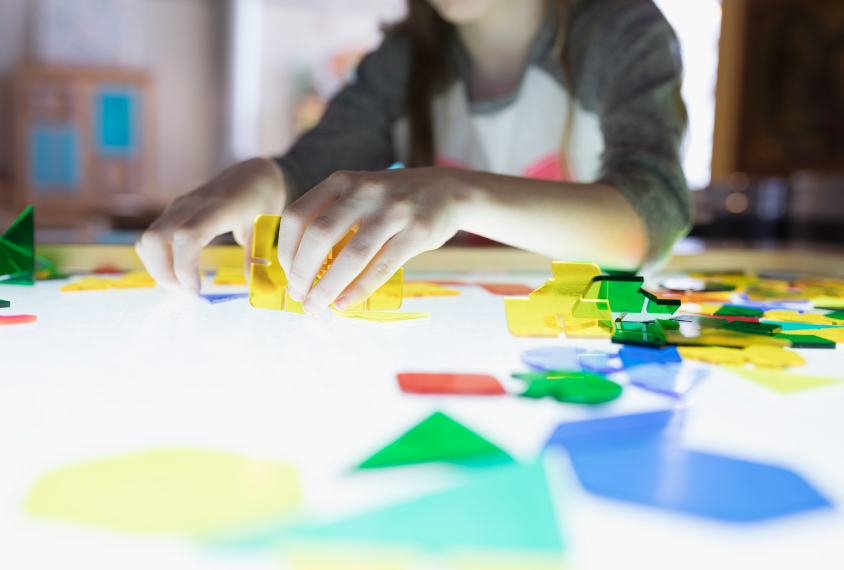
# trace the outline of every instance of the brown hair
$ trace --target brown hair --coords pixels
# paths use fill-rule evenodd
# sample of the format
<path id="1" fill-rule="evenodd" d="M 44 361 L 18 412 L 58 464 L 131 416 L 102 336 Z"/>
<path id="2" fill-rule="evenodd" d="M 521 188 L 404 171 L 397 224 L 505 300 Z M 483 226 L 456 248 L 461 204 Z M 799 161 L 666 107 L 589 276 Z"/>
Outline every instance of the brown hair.
<path id="1" fill-rule="evenodd" d="M 443 52 L 443 47 L 451 27 L 434 9 L 427 0 L 407 0 L 408 7 L 406 16 L 402 21 L 388 27 L 385 32 L 406 36 L 412 44 L 412 58 L 406 108 L 409 124 L 409 138 L 410 146 L 409 167 L 432 166 L 436 161 L 431 104 L 432 100 L 448 83 L 451 73 Z M 568 28 L 570 5 L 581 0 L 549 0 L 549 9 L 556 6 L 558 27 L 555 50 L 564 69 L 569 69 L 565 47 Z M 567 73 L 566 77 L 569 82 L 571 74 Z M 573 92 L 571 83 L 567 87 Z"/>

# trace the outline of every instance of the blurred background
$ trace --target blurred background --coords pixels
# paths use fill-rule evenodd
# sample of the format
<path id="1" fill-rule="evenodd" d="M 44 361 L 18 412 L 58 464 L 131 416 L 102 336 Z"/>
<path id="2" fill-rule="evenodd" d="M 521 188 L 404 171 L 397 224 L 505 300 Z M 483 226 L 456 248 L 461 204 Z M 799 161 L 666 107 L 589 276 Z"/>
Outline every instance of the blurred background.
<path id="1" fill-rule="evenodd" d="M 299 133 L 318 122 L 326 102 L 353 74 L 360 57 L 380 42 L 380 26 L 403 16 L 405 0 L 0 0 L 0 227 L 5 227 L 26 204 L 35 204 L 39 242 L 131 243 L 175 196 L 187 192 L 233 162 L 254 156 L 283 154 Z M 691 121 L 683 150 L 684 167 L 696 200 L 696 225 L 686 246 L 705 241 L 777 246 L 802 242 L 844 244 L 844 3 L 839 0 L 655 0 L 678 33 L 685 64 L 684 95 Z"/>

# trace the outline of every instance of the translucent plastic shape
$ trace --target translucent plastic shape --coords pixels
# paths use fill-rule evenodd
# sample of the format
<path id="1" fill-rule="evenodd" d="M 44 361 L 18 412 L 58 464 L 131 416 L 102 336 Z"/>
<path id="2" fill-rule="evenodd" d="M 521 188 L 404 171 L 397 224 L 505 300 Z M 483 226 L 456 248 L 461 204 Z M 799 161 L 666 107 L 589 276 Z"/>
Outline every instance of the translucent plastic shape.
<path id="1" fill-rule="evenodd" d="M 249 299 L 251 305 L 260 308 L 300 313 L 304 313 L 300 302 L 295 301 L 287 294 L 288 281 L 279 263 L 277 254 L 278 244 L 278 232 L 281 216 L 260 215 L 256 219 L 254 225 Z M 401 308 L 402 296 L 403 270 L 400 268 L 387 282 L 380 287 L 365 301 L 349 309 L 350 312 L 365 311 L 391 311 Z M 317 276 L 317 280 L 322 277 L 338 254 L 354 234 L 353 230 L 331 249 Z"/>
<path id="2" fill-rule="evenodd" d="M 586 319 L 584 321 L 596 323 L 594 327 L 586 326 L 581 328 L 585 323 L 581 320 L 573 321 L 572 309 L 593 279 L 601 274 L 600 269 L 593 263 L 553 262 L 552 267 L 553 277 L 529 295 L 527 299 L 511 297 L 504 298 L 505 308 L 509 330 L 514 336 L 529 337 L 558 337 L 561 331 L 585 334 L 593 328 L 598 328 L 597 321 Z M 571 322 L 571 332 L 569 329 L 567 319 Z"/>
<path id="3" fill-rule="evenodd" d="M 480 466 L 512 462 L 512 458 L 504 451 L 454 420 L 439 412 L 435 412 L 396 440 L 363 462 L 358 469 L 377 468 L 439 461 Z"/>
<path id="4" fill-rule="evenodd" d="M 792 374 L 788 372 L 761 368 L 753 369 L 742 367 L 725 367 L 731 372 L 780 393 L 786 394 L 829 385 L 839 384 L 842 380 L 833 378 Z"/>
<path id="5" fill-rule="evenodd" d="M 430 313 L 415 312 L 369 311 L 333 311 L 334 316 L 359 320 L 364 321 L 385 323 L 421 319 L 430 317 Z"/>
<path id="6" fill-rule="evenodd" d="M 760 367 L 778 368 L 802 366 L 807 362 L 798 354 L 779 347 L 754 345 L 743 349 L 720 347 L 690 347 L 686 346 L 677 348 L 684 358 L 722 365 L 740 366 L 746 363 L 750 363 Z"/>
<path id="7" fill-rule="evenodd" d="M 130 532 L 202 535 L 240 524 L 262 523 L 288 513 L 299 504 L 300 488 L 296 472 L 291 465 L 233 454 L 187 449 L 164 449 L 105 459 L 63 468 L 49 473 L 38 481 L 25 503 L 25 511 L 31 515 L 83 523 Z"/>
<path id="8" fill-rule="evenodd" d="M 526 391 L 520 396 L 530 398 L 537 398 L 551 397 L 560 402 L 584 404 L 598 404 L 612 401 L 621 395 L 622 387 L 614 382 L 607 380 L 604 376 L 586 372 L 571 372 L 550 371 L 541 373 L 531 373 L 513 374 L 513 377 L 526 381 L 528 385 Z"/>
<path id="9" fill-rule="evenodd" d="M 844 326 L 844 319 L 837 319 L 816 313 L 807 313 L 809 312 L 800 313 L 793 311 L 774 310 L 765 312 L 765 319 L 769 320 L 778 321 L 806 323 L 813 324 L 820 324 L 838 326 Z"/>
<path id="10" fill-rule="evenodd" d="M 213 282 L 214 285 L 248 285 L 248 282 L 242 268 L 236 268 L 222 267 L 218 269 Z"/>
<path id="11" fill-rule="evenodd" d="M 0 238 L 0 284 L 17 285 L 31 285 L 35 283 L 34 222 L 34 212 L 32 206 L 28 206 L 12 224 Z"/>
<path id="12" fill-rule="evenodd" d="M 505 395 L 506 393 L 494 377 L 482 374 L 442 373 L 398 373 L 397 378 L 401 390 L 406 393 L 419 394 L 485 395 Z"/>
<path id="13" fill-rule="evenodd" d="M 5 325 L 21 324 L 33 322 L 37 322 L 37 316 L 33 315 L 0 315 L 0 326 Z"/>

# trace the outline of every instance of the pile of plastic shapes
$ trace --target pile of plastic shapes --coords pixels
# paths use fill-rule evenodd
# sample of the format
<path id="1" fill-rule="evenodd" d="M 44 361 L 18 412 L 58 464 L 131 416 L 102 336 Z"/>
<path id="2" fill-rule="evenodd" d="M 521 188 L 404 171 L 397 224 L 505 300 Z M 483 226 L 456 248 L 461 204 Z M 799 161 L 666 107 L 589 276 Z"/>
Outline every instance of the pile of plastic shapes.
<path id="1" fill-rule="evenodd" d="M 651 291 L 643 289 L 643 277 L 614 275 L 604 276 L 596 265 L 588 263 L 553 262 L 553 277 L 526 298 L 504 298 L 509 330 L 514 336 L 557 337 L 561 331 L 569 338 L 612 338 L 612 343 L 658 349 L 669 346 L 745 348 L 753 346 L 769 347 L 767 352 L 751 351 L 752 359 L 732 353 L 730 360 L 777 362 L 782 366 L 794 365 L 795 359 L 782 355 L 783 348 L 835 348 L 837 342 L 844 342 L 844 312 L 821 313 L 844 307 L 844 282 L 835 279 L 767 278 L 741 273 L 693 274 L 688 278 L 666 280 L 661 290 Z M 711 354 L 688 351 L 706 362 Z"/>

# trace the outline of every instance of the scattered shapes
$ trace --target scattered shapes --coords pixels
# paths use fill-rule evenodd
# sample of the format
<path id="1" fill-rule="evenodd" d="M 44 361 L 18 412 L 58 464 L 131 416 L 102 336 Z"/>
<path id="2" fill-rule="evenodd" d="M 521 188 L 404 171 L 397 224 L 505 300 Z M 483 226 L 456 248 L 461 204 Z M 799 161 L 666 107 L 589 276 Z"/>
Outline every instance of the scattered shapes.
<path id="1" fill-rule="evenodd" d="M 21 324 L 33 322 L 37 322 L 37 316 L 33 315 L 10 315 L 8 316 L 0 315 L 0 326 L 5 325 Z"/>
<path id="2" fill-rule="evenodd" d="M 477 395 L 502 395 L 507 394 L 497 380 L 492 376 L 480 374 L 454 374 L 432 373 L 399 373 L 397 377 L 401 390 L 406 393 L 421 394 L 454 394 Z"/>
<path id="3" fill-rule="evenodd" d="M 234 300 L 248 297 L 248 293 L 230 293 L 226 294 L 201 294 L 200 297 L 211 304 L 216 304 Z"/>
<path id="4" fill-rule="evenodd" d="M 362 469 L 386 467 L 440 461 L 465 465 L 478 466 L 491 465 L 512 462 L 512 458 L 504 451 L 447 416 L 439 412 L 435 413 L 420 423 L 393 442 L 363 462 L 358 468 Z"/>
<path id="5" fill-rule="evenodd" d="M 17 218 L 0 238 L 0 284 L 21 285 L 32 285 L 35 281 L 34 224 L 34 212 L 32 206 L 28 206 Z"/>
<path id="6" fill-rule="evenodd" d="M 203 534 L 233 525 L 262 521 L 288 512 L 299 504 L 300 488 L 295 470 L 289 465 L 232 454 L 188 449 L 163 449 L 101 460 L 56 470 L 40 478 L 26 501 L 25 509 L 29 514 L 91 524 L 129 532 L 156 533 Z"/>
<path id="7" fill-rule="evenodd" d="M 513 374 L 513 377 L 528 382 L 527 390 L 520 396 L 539 399 L 546 397 L 551 397 L 562 403 L 597 404 L 612 401 L 621 395 L 622 387 L 601 375 L 585 372 L 548 371 L 541 373 L 529 373 Z"/>
<path id="8" fill-rule="evenodd" d="M 528 295 L 534 290 L 527 286 L 520 284 L 494 283 L 478 283 L 478 285 L 494 295 Z"/>
<path id="9" fill-rule="evenodd" d="M 282 216 L 259 215 L 255 221 L 253 231 L 251 275 L 249 296 L 251 305 L 260 308 L 305 314 L 300 303 L 293 300 L 287 293 L 287 279 L 277 257 L 278 230 Z M 402 297 L 403 269 L 400 268 L 389 280 L 380 287 L 367 299 L 355 307 L 350 308 L 349 312 L 372 310 L 383 311 L 397 310 L 401 307 Z M 355 234 L 351 231 L 331 249 L 316 279 L 322 276 L 342 249 Z"/>
<path id="10" fill-rule="evenodd" d="M 765 320 L 805 323 L 814 324 L 820 324 L 836 326 L 844 326 L 844 320 L 832 318 L 821 314 L 805 312 L 806 313 L 799 313 L 794 311 L 772 310 L 765 313 Z"/>
<path id="11" fill-rule="evenodd" d="M 562 545 L 553 506 L 542 466 L 538 463 L 533 465 L 516 464 L 498 467 L 478 474 L 470 484 L 318 528 L 304 529 L 295 535 L 315 539 L 341 539 L 347 542 L 378 543 L 400 543 L 438 554 L 459 549 L 491 549 L 500 550 L 515 549 L 532 553 L 561 553 Z"/>
<path id="12" fill-rule="evenodd" d="M 731 372 L 780 393 L 790 393 L 832 384 L 841 383 L 838 379 L 805 375 L 798 375 L 778 370 L 762 369 L 749 369 L 742 367 L 734 366 L 724 367 Z"/>
<path id="13" fill-rule="evenodd" d="M 779 347 L 754 345 L 741 349 L 710 346 L 702 347 L 679 347 L 679 353 L 685 358 L 717 364 L 740 366 L 747 362 L 757 366 L 778 368 L 800 366 L 806 365 L 806 361 L 798 354 Z"/>
<path id="14" fill-rule="evenodd" d="M 214 285 L 249 285 L 248 281 L 245 276 L 242 268 L 222 267 L 218 269 L 213 282 Z"/>
<path id="15" fill-rule="evenodd" d="M 459 295 L 460 291 L 454 289 L 450 289 L 439 284 L 427 282 L 404 282 L 402 293 L 403 298 L 435 296 L 452 296 Z"/>
<path id="16" fill-rule="evenodd" d="M 557 338 L 562 330 L 559 319 L 572 318 L 572 309 L 593 278 L 600 276 L 600 270 L 595 264 L 587 263 L 553 262 L 552 267 L 553 277 L 529 295 L 527 299 L 512 297 L 505 297 L 504 302 L 509 331 L 515 336 L 532 336 Z"/>
<path id="17" fill-rule="evenodd" d="M 379 322 L 384 323 L 429 318 L 431 313 L 415 312 L 409 312 L 351 311 L 335 311 L 333 311 L 334 316 L 372 322 Z"/>
<path id="18" fill-rule="evenodd" d="M 655 325 L 660 329 L 667 343 L 672 345 L 744 347 L 754 345 L 779 346 L 783 347 L 792 345 L 790 340 L 767 335 L 753 334 L 725 329 L 723 323 L 718 323 L 718 319 L 712 319 L 717 322 L 713 327 L 706 320 L 710 317 L 697 317 L 686 315 L 669 320 L 658 320 Z"/>
<path id="19" fill-rule="evenodd" d="M 664 411 L 560 424 L 547 444 L 567 447 L 575 473 L 585 489 L 594 494 L 653 507 L 720 520 L 739 522 L 752 522 L 819 508 L 830 507 L 830 503 L 797 474 L 783 468 L 683 449 L 675 443 L 668 428 L 675 418 L 671 411 Z"/>

